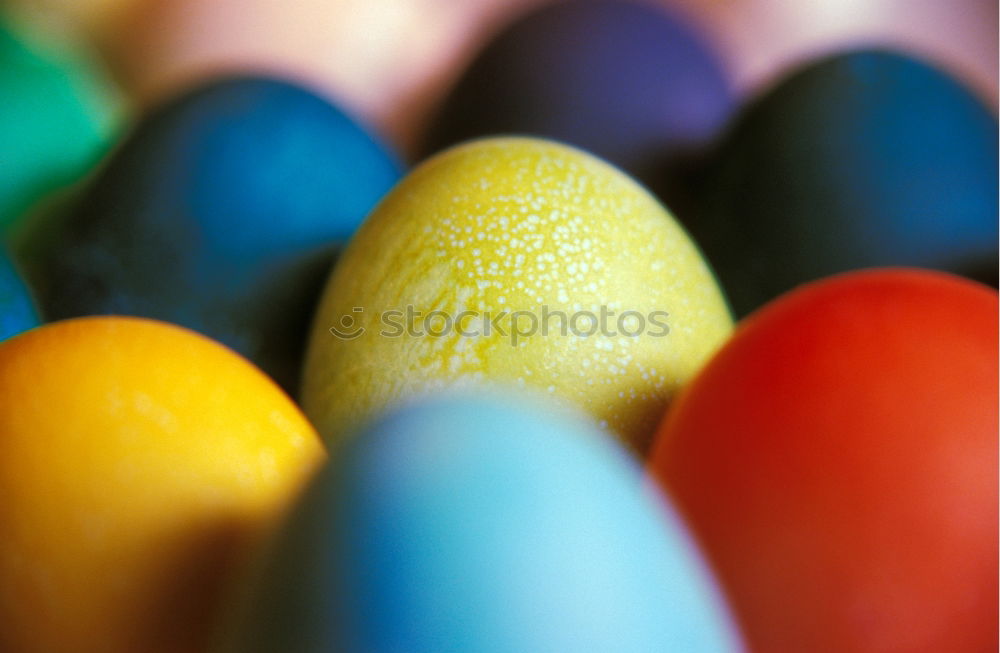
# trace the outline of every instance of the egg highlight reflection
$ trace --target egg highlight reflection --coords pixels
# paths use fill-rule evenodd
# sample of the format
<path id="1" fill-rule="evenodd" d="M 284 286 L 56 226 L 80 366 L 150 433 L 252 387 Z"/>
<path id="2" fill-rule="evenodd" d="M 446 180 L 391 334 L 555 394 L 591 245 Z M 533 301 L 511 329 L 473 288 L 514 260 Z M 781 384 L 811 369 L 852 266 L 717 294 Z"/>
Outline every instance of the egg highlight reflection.
<path id="1" fill-rule="evenodd" d="M 233 580 L 243 574 L 249 558 L 325 454 L 316 433 L 289 398 L 259 370 L 220 345 L 180 327 L 134 318 L 84 318 L 45 325 L 0 343 L 0 582 L 0 650 L 56 653 L 133 653 L 137 651 L 187 652 L 205 650 Z"/>

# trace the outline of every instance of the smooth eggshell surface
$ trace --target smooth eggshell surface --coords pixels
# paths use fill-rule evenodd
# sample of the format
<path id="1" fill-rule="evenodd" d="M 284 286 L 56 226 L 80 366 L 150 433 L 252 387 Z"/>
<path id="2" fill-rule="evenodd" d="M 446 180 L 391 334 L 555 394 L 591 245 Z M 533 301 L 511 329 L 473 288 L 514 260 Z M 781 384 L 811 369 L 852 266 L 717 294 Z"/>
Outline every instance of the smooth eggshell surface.
<path id="1" fill-rule="evenodd" d="M 306 89 L 273 77 L 238 77 L 215 80 L 174 99 L 144 119 L 62 217 L 30 224 L 20 254 L 47 320 L 95 314 L 127 314 L 165 320 L 198 330 L 247 356 L 290 391 L 296 386 L 310 319 L 336 251 L 401 174 L 394 157 L 348 115 Z"/>
<path id="2" fill-rule="evenodd" d="M 901 265 L 942 269 L 996 284 L 998 224 L 998 131 L 996 115 L 957 81 L 919 60 L 890 51 L 855 51 L 815 62 L 785 79 L 751 105 L 737 123 L 713 159 L 700 190 L 700 209 L 682 216 L 711 261 L 738 317 L 802 283 L 847 270 L 889 265 Z"/>
<path id="3" fill-rule="evenodd" d="M 652 468 L 679 503 L 727 591 L 753 651 L 876 652 L 985 651 L 997 648 L 998 465 L 997 294 L 990 288 L 950 275 L 918 270 L 879 270 L 842 275 L 807 285 L 776 300 L 743 322 L 731 339 L 679 397 L 666 418 L 652 451 Z"/>
<path id="4" fill-rule="evenodd" d="M 423 164 L 394 189 L 363 224 L 333 272 L 316 316 L 306 362 L 302 393 L 303 406 L 324 437 L 333 440 L 395 401 L 448 386 L 493 381 L 534 388 L 582 407 L 636 449 L 642 451 L 671 396 L 729 334 L 732 325 L 725 303 L 708 267 L 683 231 L 656 200 L 624 174 L 584 152 L 542 140 L 510 138 L 478 141 L 449 150 Z M 602 306 L 608 313 L 602 333 L 599 323 Z M 415 319 L 405 319 L 410 306 Z"/>
<path id="5" fill-rule="evenodd" d="M 345 444 L 309 491 L 279 537 L 263 575 L 235 624 L 229 650 L 239 653 L 285 651 L 329 653 L 348 651 L 406 651 L 410 653 L 506 653 L 520 651 L 648 653 L 652 651 L 717 652 L 740 650 L 725 607 L 678 518 L 661 503 L 629 456 L 590 424 L 574 416 L 552 415 L 550 409 L 524 397 L 452 396 L 406 407 L 375 422 Z"/>
<path id="6" fill-rule="evenodd" d="M 187 652 L 204 650 L 230 582 L 240 574 L 251 552 L 324 455 L 317 435 L 289 398 L 257 369 L 224 347 L 179 327 L 134 318 L 86 318 L 45 325 L 0 344 L 0 565 L 0 650 L 55 653 L 134 653 L 138 651 Z"/>

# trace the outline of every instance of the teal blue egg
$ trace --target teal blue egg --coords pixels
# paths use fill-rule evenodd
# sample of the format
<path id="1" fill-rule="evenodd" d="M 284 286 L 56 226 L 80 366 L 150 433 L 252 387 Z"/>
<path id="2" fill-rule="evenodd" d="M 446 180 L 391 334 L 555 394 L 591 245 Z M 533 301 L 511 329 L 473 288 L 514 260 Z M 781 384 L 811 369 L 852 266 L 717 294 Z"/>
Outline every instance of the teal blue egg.
<path id="1" fill-rule="evenodd" d="M 29 292 L 26 286 L 4 252 L 0 248 L 0 341 L 38 325 L 38 318 Z"/>
<path id="2" fill-rule="evenodd" d="M 176 323 L 208 335 L 246 356 L 290 391 L 294 390 L 312 311 L 340 247 L 402 173 L 396 158 L 366 127 L 332 103 L 300 85 L 270 76 L 235 76 L 208 81 L 156 108 L 142 119 L 97 174 L 58 218 L 27 224 L 19 256 L 36 292 L 41 312 L 48 321 L 95 314 L 135 315 Z"/>
<path id="3" fill-rule="evenodd" d="M 280 536 L 234 628 L 228 651 L 463 653 L 562 652 L 587 653 L 713 652 L 739 650 L 740 644 L 718 592 L 679 518 L 645 481 L 636 461 L 588 422 L 525 400 L 469 393 L 404 406 L 361 431 L 340 448 L 306 494 Z"/>
<path id="4" fill-rule="evenodd" d="M 742 317 L 801 284 L 855 269 L 901 266 L 940 269 L 996 285 L 998 264 L 998 120 L 995 112 L 948 72 L 907 54 L 881 48 L 846 51 L 810 63 L 780 80 L 774 87 L 746 107 L 693 188 L 700 208 L 681 217 L 715 270 L 737 317 Z"/>

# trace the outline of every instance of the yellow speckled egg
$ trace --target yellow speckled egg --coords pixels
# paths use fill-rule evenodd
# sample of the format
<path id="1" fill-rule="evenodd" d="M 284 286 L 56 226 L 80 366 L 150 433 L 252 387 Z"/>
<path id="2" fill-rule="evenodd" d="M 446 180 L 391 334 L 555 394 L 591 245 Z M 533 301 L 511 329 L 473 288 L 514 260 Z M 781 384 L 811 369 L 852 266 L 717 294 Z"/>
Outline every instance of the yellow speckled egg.
<path id="1" fill-rule="evenodd" d="M 652 196 L 623 173 L 582 151 L 539 139 L 499 138 L 471 142 L 433 157 L 405 178 L 366 219 L 334 270 L 318 310 L 307 355 L 302 395 L 304 409 L 325 439 L 333 440 L 395 401 L 452 386 L 487 383 L 535 389 L 584 408 L 605 428 L 643 452 L 668 400 L 731 332 L 731 318 L 711 271 L 684 231 Z"/>
<path id="2" fill-rule="evenodd" d="M 230 582 L 247 562 L 251 552 L 324 455 L 318 436 L 293 403 L 263 373 L 221 345 L 181 328 L 143 319 L 106 317 L 71 320 L 41 327 L 0 343 L 0 650 L 22 653 L 83 653 L 188 652 L 204 650 Z"/>

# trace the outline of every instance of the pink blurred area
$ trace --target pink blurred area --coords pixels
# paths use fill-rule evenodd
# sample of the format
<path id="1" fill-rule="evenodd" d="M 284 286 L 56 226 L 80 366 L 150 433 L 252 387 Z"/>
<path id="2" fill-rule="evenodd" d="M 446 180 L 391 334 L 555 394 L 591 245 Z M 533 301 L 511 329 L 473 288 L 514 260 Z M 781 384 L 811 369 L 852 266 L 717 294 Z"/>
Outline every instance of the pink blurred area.
<path id="1" fill-rule="evenodd" d="M 205 76 L 236 71 L 268 71 L 296 77 L 324 92 L 361 117 L 404 152 L 413 145 L 431 111 L 480 46 L 502 26 L 533 7 L 554 0 L 8 0 L 77 22 L 95 41 L 124 87 L 142 104 L 152 103 Z M 854 45 L 883 44 L 927 57 L 962 78 L 993 105 L 998 94 L 998 3 L 984 0 L 654 0 L 660 4 L 677 9 L 715 43 L 738 88 L 749 95 L 801 60 Z"/>
<path id="2" fill-rule="evenodd" d="M 753 91 L 799 61 L 849 47 L 876 44 L 900 48 L 904 51 L 923 56 L 962 78 L 991 104 L 996 104 L 998 84 L 998 3 L 990 0 L 671 0 L 660 4 L 677 7 L 695 17 L 715 39 L 741 89 Z"/>

